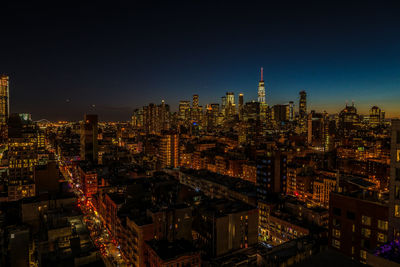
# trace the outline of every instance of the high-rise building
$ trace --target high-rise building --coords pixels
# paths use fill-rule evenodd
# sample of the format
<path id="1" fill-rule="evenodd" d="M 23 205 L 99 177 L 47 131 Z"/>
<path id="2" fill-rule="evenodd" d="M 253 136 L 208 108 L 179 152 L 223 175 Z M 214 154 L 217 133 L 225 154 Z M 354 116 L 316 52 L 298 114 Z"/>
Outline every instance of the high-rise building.
<path id="1" fill-rule="evenodd" d="M 266 103 L 265 94 L 265 86 L 263 78 L 263 69 L 261 66 L 261 78 L 259 82 L 258 89 L 258 102 L 262 104 L 264 104 Z"/>
<path id="2" fill-rule="evenodd" d="M 190 107 L 190 101 L 185 100 L 181 100 L 179 103 L 179 117 L 181 120 L 185 120 L 189 119 Z"/>
<path id="3" fill-rule="evenodd" d="M 239 120 L 243 120 L 244 103 L 244 98 L 243 93 L 240 93 L 239 95 L 238 102 L 238 106 Z"/>
<path id="4" fill-rule="evenodd" d="M 369 118 L 369 123 L 372 127 L 376 127 L 382 125 L 384 122 L 384 113 L 379 107 L 375 106 L 374 106 L 370 109 Z"/>
<path id="5" fill-rule="evenodd" d="M 1 75 L 0 78 L 0 140 L 1 140 L 5 141 L 7 137 L 7 122 L 9 115 L 9 77 L 5 75 Z"/>
<path id="6" fill-rule="evenodd" d="M 290 106 L 286 104 L 282 105 L 274 105 L 272 108 L 272 118 L 275 122 L 279 124 L 285 122 L 286 122 L 289 120 L 290 112 Z"/>
<path id="7" fill-rule="evenodd" d="M 226 116 L 231 116 L 235 115 L 235 100 L 234 93 L 232 92 L 227 92 L 226 95 Z"/>
<path id="8" fill-rule="evenodd" d="M 400 236 L 400 120 L 392 120 L 391 137 L 391 153 L 390 168 L 389 197 L 389 240 L 398 239 Z"/>
<path id="9" fill-rule="evenodd" d="M 179 135 L 175 133 L 169 132 L 171 133 L 166 133 L 161 137 L 160 152 L 161 164 L 162 168 L 169 167 L 173 168 L 177 168 L 179 165 Z"/>
<path id="10" fill-rule="evenodd" d="M 295 116 L 294 111 L 294 103 L 295 102 L 291 101 L 289 103 L 289 121 L 294 121 Z"/>
<path id="11" fill-rule="evenodd" d="M 339 114 L 339 134 L 342 136 L 347 136 L 356 131 L 357 127 L 358 127 L 360 118 L 358 114 L 357 115 L 357 110 L 353 102 L 351 106 L 350 106 L 346 104 L 346 106 Z"/>
<path id="12" fill-rule="evenodd" d="M 286 194 L 287 174 L 287 155 L 279 151 L 269 151 L 263 156 L 257 157 L 257 195 L 259 200 L 263 200 L 267 199 L 269 193 L 279 193 Z"/>
<path id="13" fill-rule="evenodd" d="M 305 91 L 302 91 L 298 94 L 300 95 L 299 104 L 299 124 L 300 132 L 302 133 L 306 133 L 307 131 L 307 104 L 306 99 L 307 95 Z"/>
<path id="14" fill-rule="evenodd" d="M 85 114 L 84 121 L 81 122 L 80 136 L 81 150 L 80 157 L 81 155 L 81 160 L 85 160 L 90 162 L 97 163 L 98 161 L 98 116 L 95 114 Z"/>
<path id="15" fill-rule="evenodd" d="M 198 108 L 199 104 L 199 95 L 195 94 L 193 96 L 193 100 L 192 107 L 194 108 Z"/>
<path id="16" fill-rule="evenodd" d="M 322 146 L 325 140 L 324 139 L 325 134 L 324 119 L 324 115 L 321 113 L 316 113 L 313 109 L 308 115 L 307 138 L 308 144 L 314 146 Z"/>
<path id="17" fill-rule="evenodd" d="M 33 178 L 34 176 L 34 169 L 38 161 L 38 139 L 37 134 L 38 130 L 35 124 L 30 121 L 23 122 L 18 114 L 11 114 L 8 124 L 8 201 L 14 201 L 22 198 L 34 196 L 35 194 L 35 186 Z"/>
<path id="18" fill-rule="evenodd" d="M 145 130 L 148 133 L 159 133 L 163 130 L 168 130 L 170 126 L 170 109 L 168 104 L 165 104 L 164 100 L 162 100 L 162 104 L 158 105 L 151 103 L 147 106 L 143 107 L 140 113 L 140 109 L 136 116 L 138 118 L 136 119 L 139 124 L 137 125 L 138 127 L 141 122 Z"/>

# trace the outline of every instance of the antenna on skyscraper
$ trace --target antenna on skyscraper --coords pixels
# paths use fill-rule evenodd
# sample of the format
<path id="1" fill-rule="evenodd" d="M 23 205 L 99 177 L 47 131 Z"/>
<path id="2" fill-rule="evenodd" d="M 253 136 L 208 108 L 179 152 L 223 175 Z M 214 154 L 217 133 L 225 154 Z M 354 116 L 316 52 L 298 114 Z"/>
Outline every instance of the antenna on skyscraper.
<path id="1" fill-rule="evenodd" d="M 263 67 L 261 67 L 261 80 L 259 81 L 263 81 Z"/>

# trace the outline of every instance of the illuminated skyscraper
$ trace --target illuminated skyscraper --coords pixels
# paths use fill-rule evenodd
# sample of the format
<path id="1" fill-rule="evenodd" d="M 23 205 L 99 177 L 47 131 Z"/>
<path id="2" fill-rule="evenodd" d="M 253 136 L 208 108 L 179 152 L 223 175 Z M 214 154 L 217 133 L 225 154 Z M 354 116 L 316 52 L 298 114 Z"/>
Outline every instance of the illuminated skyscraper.
<path id="1" fill-rule="evenodd" d="M 261 78 L 259 82 L 258 89 L 258 102 L 262 104 L 264 104 L 266 103 L 265 94 L 265 86 L 263 78 L 263 69 L 261 66 Z"/>
<path id="2" fill-rule="evenodd" d="M 234 93 L 232 92 L 227 92 L 226 95 L 226 116 L 231 116 L 235 114 L 235 100 Z"/>
<path id="3" fill-rule="evenodd" d="M 94 114 L 85 114 L 84 120 L 81 124 L 81 130 L 80 128 L 81 133 L 80 137 L 81 149 L 81 159 L 95 163 L 99 162 L 98 161 L 98 116 Z"/>
<path id="4" fill-rule="evenodd" d="M 242 120 L 243 118 L 243 114 L 244 102 L 244 98 L 242 93 L 240 93 L 239 96 L 238 101 L 239 115 L 239 119 Z"/>
<path id="5" fill-rule="evenodd" d="M 20 114 L 13 114 L 9 117 L 8 126 L 8 201 L 14 201 L 26 197 L 30 197 L 35 195 L 35 185 L 33 179 L 34 169 L 38 161 L 38 135 L 37 137 L 38 130 L 35 124 L 30 121 L 22 121 Z"/>
<path id="6" fill-rule="evenodd" d="M 305 91 L 302 91 L 298 94 L 300 95 L 299 104 L 299 122 L 300 132 L 302 133 L 306 133 L 307 131 L 307 104 L 306 99 L 307 95 Z"/>
<path id="7" fill-rule="evenodd" d="M 289 121 L 294 121 L 294 115 L 295 117 L 294 110 L 294 103 L 295 102 L 291 101 L 289 103 Z"/>
<path id="8" fill-rule="evenodd" d="M 5 75 L 1 75 L 0 78 L 0 139 L 5 140 L 6 140 L 7 136 L 7 122 L 9 115 L 9 77 Z"/>
<path id="9" fill-rule="evenodd" d="M 376 127 L 382 125 L 384 122 L 384 113 L 379 107 L 375 106 L 373 106 L 370 110 L 369 121 L 369 123 L 372 127 Z"/>
<path id="10" fill-rule="evenodd" d="M 195 94 L 193 96 L 193 100 L 192 107 L 194 108 L 198 108 L 199 104 L 199 95 Z"/>
<path id="11" fill-rule="evenodd" d="M 179 103 L 179 118 L 182 120 L 186 120 L 188 119 L 190 114 L 189 115 L 190 109 L 190 101 L 182 100 Z"/>
<path id="12" fill-rule="evenodd" d="M 167 133 L 163 135 L 161 139 L 160 150 L 161 164 L 162 168 L 169 167 L 173 168 L 177 168 L 179 165 L 179 138 L 178 134 L 174 133 Z"/>

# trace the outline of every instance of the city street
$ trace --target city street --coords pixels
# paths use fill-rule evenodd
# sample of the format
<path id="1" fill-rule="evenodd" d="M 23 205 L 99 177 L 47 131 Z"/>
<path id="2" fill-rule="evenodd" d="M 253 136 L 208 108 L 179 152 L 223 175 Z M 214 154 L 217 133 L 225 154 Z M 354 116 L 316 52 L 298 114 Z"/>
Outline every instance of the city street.
<path id="1" fill-rule="evenodd" d="M 112 237 L 107 229 L 103 223 L 98 213 L 95 209 L 90 200 L 86 198 L 81 188 L 77 178 L 73 174 L 69 165 L 65 163 L 58 159 L 60 171 L 65 179 L 69 184 L 72 192 L 77 196 L 78 200 L 78 206 L 81 210 L 84 216 L 84 221 L 87 227 L 90 232 L 90 236 L 94 245 L 98 248 L 104 261 L 107 266 L 117 266 L 119 267 L 128 266 L 123 258 L 120 250 L 116 241 Z"/>

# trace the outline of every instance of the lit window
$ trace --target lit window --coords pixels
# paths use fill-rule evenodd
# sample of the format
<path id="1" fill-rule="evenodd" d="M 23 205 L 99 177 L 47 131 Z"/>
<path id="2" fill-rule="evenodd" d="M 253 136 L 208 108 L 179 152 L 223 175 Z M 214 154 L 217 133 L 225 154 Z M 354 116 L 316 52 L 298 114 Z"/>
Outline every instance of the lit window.
<path id="1" fill-rule="evenodd" d="M 361 259 L 366 260 L 366 251 L 364 250 L 360 250 L 360 255 Z"/>
<path id="2" fill-rule="evenodd" d="M 334 229 L 332 229 L 332 235 L 337 238 L 340 238 L 340 230 Z"/>
<path id="3" fill-rule="evenodd" d="M 396 217 L 400 217 L 400 205 L 395 205 L 395 209 L 394 216 Z"/>
<path id="4" fill-rule="evenodd" d="M 338 249 L 340 249 L 340 241 L 335 239 L 332 239 L 332 246 Z"/>
<path id="5" fill-rule="evenodd" d="M 363 215 L 362 216 L 362 223 L 363 225 L 367 225 L 370 226 L 371 224 L 371 217 L 370 217 Z"/>
<path id="6" fill-rule="evenodd" d="M 378 232 L 377 237 L 377 241 L 382 243 L 386 243 L 387 241 L 387 235 Z"/>
<path id="7" fill-rule="evenodd" d="M 388 221 L 378 220 L 378 228 L 381 230 L 388 230 Z"/>
<path id="8" fill-rule="evenodd" d="M 362 235 L 367 238 L 369 238 L 371 235 L 371 230 L 367 228 L 362 228 Z"/>

